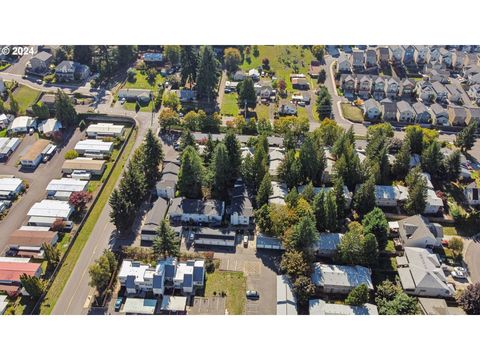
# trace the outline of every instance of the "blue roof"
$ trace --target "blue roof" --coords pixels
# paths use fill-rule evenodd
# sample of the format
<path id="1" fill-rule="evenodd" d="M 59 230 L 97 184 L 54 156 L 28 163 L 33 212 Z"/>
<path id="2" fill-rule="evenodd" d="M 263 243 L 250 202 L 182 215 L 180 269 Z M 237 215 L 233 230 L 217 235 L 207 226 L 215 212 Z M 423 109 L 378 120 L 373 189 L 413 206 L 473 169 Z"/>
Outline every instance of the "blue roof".
<path id="1" fill-rule="evenodd" d="M 185 274 L 184 277 L 183 286 L 186 287 L 192 287 L 193 285 L 193 278 L 192 274 Z"/>
<path id="2" fill-rule="evenodd" d="M 173 278 L 175 275 L 175 265 L 173 264 L 165 264 L 165 277 L 168 278 Z"/>
<path id="3" fill-rule="evenodd" d="M 135 276 L 131 275 L 129 275 L 126 277 L 126 281 L 125 284 L 126 288 L 135 288 Z"/>
<path id="4" fill-rule="evenodd" d="M 162 61 L 163 57 L 164 56 L 160 53 L 146 53 L 143 55 L 143 59 L 147 61 Z"/>
<path id="5" fill-rule="evenodd" d="M 196 282 L 202 282 L 204 279 L 204 268 L 202 267 L 194 267 L 193 274 L 193 280 Z"/>
<path id="6" fill-rule="evenodd" d="M 164 276 L 155 274 L 153 277 L 153 288 L 156 289 L 161 289 L 163 285 L 163 277 Z"/>

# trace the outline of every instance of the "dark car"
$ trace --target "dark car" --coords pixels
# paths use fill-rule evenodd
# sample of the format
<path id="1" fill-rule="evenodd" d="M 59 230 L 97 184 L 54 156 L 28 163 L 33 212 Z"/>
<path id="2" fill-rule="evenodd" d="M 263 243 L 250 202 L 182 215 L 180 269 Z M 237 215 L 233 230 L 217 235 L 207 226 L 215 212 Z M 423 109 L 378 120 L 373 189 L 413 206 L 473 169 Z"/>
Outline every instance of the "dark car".
<path id="1" fill-rule="evenodd" d="M 115 308 L 114 306 L 116 312 L 120 311 L 121 305 L 122 307 L 123 299 L 124 298 L 120 297 L 118 298 L 117 299 L 115 303 Z"/>
<path id="2" fill-rule="evenodd" d="M 248 290 L 246 293 L 246 294 L 247 299 L 251 299 L 255 300 L 260 298 L 259 293 L 255 290 Z"/>

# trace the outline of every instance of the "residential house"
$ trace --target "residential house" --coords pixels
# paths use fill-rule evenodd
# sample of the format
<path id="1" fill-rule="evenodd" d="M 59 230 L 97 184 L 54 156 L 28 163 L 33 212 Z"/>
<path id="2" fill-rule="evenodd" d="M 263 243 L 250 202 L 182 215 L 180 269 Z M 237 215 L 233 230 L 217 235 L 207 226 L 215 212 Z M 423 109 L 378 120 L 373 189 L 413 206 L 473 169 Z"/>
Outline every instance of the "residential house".
<path id="1" fill-rule="evenodd" d="M 468 112 L 467 124 L 469 124 L 472 122 L 478 122 L 476 123 L 480 125 L 480 108 L 478 107 L 467 106 L 466 108 Z"/>
<path id="2" fill-rule="evenodd" d="M 438 196 L 435 191 L 431 189 L 427 189 L 427 193 L 426 206 L 424 212 L 426 214 L 436 214 L 443 210 L 443 200 L 439 197 Z"/>
<path id="3" fill-rule="evenodd" d="M 154 315 L 157 307 L 157 299 L 139 298 L 127 297 L 123 306 L 121 312 L 127 315 Z"/>
<path id="4" fill-rule="evenodd" d="M 316 60 L 312 60 L 310 64 L 308 74 L 313 78 L 318 78 L 321 69 L 321 65 L 320 61 Z"/>
<path id="5" fill-rule="evenodd" d="M 288 193 L 288 190 L 286 184 L 274 181 L 272 181 L 272 193 L 269 198 L 269 204 L 272 204 L 285 205 L 285 197 Z"/>
<path id="6" fill-rule="evenodd" d="M 415 118 L 417 123 L 419 123 L 424 124 L 431 123 L 431 115 L 424 103 L 417 101 L 412 106 L 415 112 Z"/>
<path id="7" fill-rule="evenodd" d="M 356 81 L 354 77 L 351 75 L 349 74 L 344 77 L 343 78 L 342 85 L 342 89 L 343 91 L 346 95 L 349 94 L 353 95 L 355 93 L 356 85 Z"/>
<path id="8" fill-rule="evenodd" d="M 230 230 L 225 228 L 217 229 L 202 227 L 194 234 L 194 242 L 195 246 L 201 245 L 210 246 L 216 246 L 235 247 L 235 239 L 236 235 L 235 231 Z"/>
<path id="9" fill-rule="evenodd" d="M 342 73 L 347 73 L 352 71 L 352 64 L 350 59 L 349 56 L 342 53 L 339 57 L 337 61 L 337 72 Z"/>
<path id="10" fill-rule="evenodd" d="M 411 94 L 414 94 L 415 87 L 415 83 L 411 80 L 407 78 L 408 79 L 403 80 L 401 84 L 401 96 L 405 97 L 409 97 L 413 95 Z"/>
<path id="11" fill-rule="evenodd" d="M 427 72 L 428 76 L 427 76 L 429 81 L 431 82 L 435 82 L 437 81 L 443 84 L 447 84 L 449 83 L 450 71 L 446 69 L 442 68 L 437 68 L 435 65 L 435 67 Z"/>
<path id="12" fill-rule="evenodd" d="M 403 100 L 398 102 L 397 103 L 397 121 L 402 122 L 413 122 L 415 119 L 415 112 L 412 107 L 409 103 Z"/>
<path id="13" fill-rule="evenodd" d="M 13 115 L 10 115 L 1 113 L 0 116 L 0 130 L 6 129 L 14 118 Z M 1 87 L 0 89 L 0 95 L 1 93 Z M 1 78 L 0 80 L 1 82 Z"/>
<path id="14" fill-rule="evenodd" d="M 32 57 L 27 64 L 26 68 L 26 72 L 35 74 L 42 75 L 46 74 L 49 70 L 50 65 L 52 64 L 53 56 L 52 54 L 44 51 L 42 51 Z"/>
<path id="15" fill-rule="evenodd" d="M 170 162 L 164 164 L 162 171 L 162 175 L 160 179 L 156 185 L 156 192 L 157 196 L 162 197 L 166 199 L 171 199 L 175 197 L 176 187 L 178 180 L 178 176 L 180 169 L 180 165 Z"/>
<path id="16" fill-rule="evenodd" d="M 364 113 L 364 117 L 369 120 L 375 120 L 380 118 L 381 114 L 381 107 L 379 103 L 375 99 L 371 98 L 366 101 L 365 102 L 363 108 Z"/>
<path id="17" fill-rule="evenodd" d="M 338 233 L 330 233 L 324 232 L 320 233 L 318 238 L 313 245 L 313 249 L 316 255 L 326 257 L 332 257 L 336 255 L 338 247 L 344 234 Z"/>
<path id="18" fill-rule="evenodd" d="M 366 66 L 367 68 L 377 66 L 377 53 L 375 49 L 373 48 L 367 48 L 367 49 L 365 52 L 365 60 Z"/>
<path id="19" fill-rule="evenodd" d="M 172 314 L 179 315 L 186 315 L 186 310 L 187 302 L 188 298 L 184 296 L 179 296 L 163 295 L 160 310 L 161 314 L 165 314 L 172 315 Z"/>
<path id="20" fill-rule="evenodd" d="M 85 139 L 87 140 L 82 140 L 77 143 L 74 148 L 77 153 L 82 156 L 100 159 L 106 158 L 110 156 L 113 150 L 114 144 L 113 142 L 109 142 L 95 139 Z"/>
<path id="21" fill-rule="evenodd" d="M 480 188 L 477 183 L 473 181 L 465 187 L 464 191 L 464 195 L 467 203 L 470 205 L 475 206 L 480 205 Z"/>
<path id="22" fill-rule="evenodd" d="M 386 46 L 381 46 L 377 48 L 378 55 L 377 53 L 379 63 L 381 67 L 383 67 L 389 64 L 390 60 L 390 51 L 388 47 Z"/>
<path id="23" fill-rule="evenodd" d="M 43 258 L 44 256 L 43 245 L 45 244 L 53 246 L 58 242 L 58 233 L 54 231 L 45 231 L 23 230 L 20 229 L 13 232 L 10 236 L 6 247 L 7 249 L 6 254 L 9 256 L 31 258 Z"/>
<path id="24" fill-rule="evenodd" d="M 14 297 L 20 294 L 20 292 L 25 295 L 29 295 L 28 294 L 25 289 L 22 288 L 20 277 L 25 274 L 29 276 L 33 276 L 38 278 L 41 276 L 42 270 L 41 263 L 23 262 L 18 262 L 13 260 L 17 258 L 12 258 L 12 260 L 0 262 L 0 292 L 5 292 L 9 297 Z"/>
<path id="25" fill-rule="evenodd" d="M 101 176 L 105 170 L 106 166 L 106 160 L 98 160 L 91 158 L 82 157 L 78 157 L 70 160 L 65 160 L 62 166 L 62 173 L 66 174 L 83 173 L 97 176 Z"/>
<path id="26" fill-rule="evenodd" d="M 142 56 L 143 61 L 148 65 L 158 65 L 162 63 L 164 58 L 164 57 L 162 53 L 154 52 L 147 52 L 149 53 L 144 53 Z"/>
<path id="27" fill-rule="evenodd" d="M 448 84 L 445 86 L 448 92 L 448 99 L 451 103 L 462 104 L 463 102 L 463 94 L 461 90 L 456 85 L 452 84 Z"/>
<path id="28" fill-rule="evenodd" d="M 118 125 L 111 123 L 98 123 L 96 124 L 92 124 L 87 127 L 86 132 L 87 136 L 94 138 L 103 138 L 108 137 L 115 138 L 123 136 L 125 132 L 125 125 Z"/>
<path id="29" fill-rule="evenodd" d="M 21 142 L 21 140 L 22 139 L 18 138 L 0 137 L 0 160 L 4 161 L 9 158 L 10 155 L 17 149 Z"/>
<path id="30" fill-rule="evenodd" d="M 304 90 L 308 90 L 309 88 L 309 83 L 308 79 L 304 78 L 292 78 L 291 80 L 293 89 Z"/>
<path id="31" fill-rule="evenodd" d="M 258 81 L 260 78 L 260 72 L 258 70 L 254 68 L 254 69 L 249 70 L 248 72 L 248 76 L 254 80 L 254 81 Z"/>
<path id="32" fill-rule="evenodd" d="M 465 108 L 460 106 L 449 105 L 448 108 L 449 120 L 449 124 L 452 126 L 464 126 L 466 125 L 467 117 L 467 112 Z"/>
<path id="33" fill-rule="evenodd" d="M 357 87 L 358 96 L 364 99 L 367 99 L 370 95 L 370 93 L 372 89 L 372 81 L 370 77 L 366 75 L 365 75 L 360 78 L 358 82 Z"/>
<path id="34" fill-rule="evenodd" d="M 56 66 L 55 73 L 57 81 L 61 82 L 82 81 L 88 78 L 90 74 L 90 70 L 88 66 L 72 61 L 65 60 Z"/>
<path id="35" fill-rule="evenodd" d="M 382 207 L 395 207 L 401 202 L 405 201 L 408 197 L 408 189 L 405 187 L 397 185 L 393 186 L 375 185 L 375 202 L 377 206 Z"/>
<path id="36" fill-rule="evenodd" d="M 26 116 L 20 116 L 16 118 L 15 118 L 10 125 L 8 130 L 13 133 L 25 133 L 29 131 L 31 129 L 36 129 L 36 121 L 32 117 Z"/>
<path id="37" fill-rule="evenodd" d="M 43 139 L 39 139 L 32 145 L 30 147 L 20 158 L 20 163 L 22 167 L 35 168 L 42 162 L 45 149 L 50 145 L 50 141 Z"/>
<path id="38" fill-rule="evenodd" d="M 153 93 L 151 90 L 141 89 L 120 89 L 117 95 L 119 100 L 120 99 L 125 99 L 125 101 L 130 102 L 137 102 L 141 104 L 145 105 L 149 103 L 153 97 Z"/>
<path id="39" fill-rule="evenodd" d="M 467 63 L 468 59 L 467 54 L 464 52 L 460 51 L 456 51 L 455 53 L 453 65 L 453 68 L 458 71 L 463 69 Z"/>
<path id="40" fill-rule="evenodd" d="M 364 69 L 365 65 L 365 53 L 363 50 L 355 49 L 354 49 L 352 53 L 353 64 L 352 62 L 352 64 L 354 69 L 358 71 Z"/>
<path id="41" fill-rule="evenodd" d="M 238 71 L 237 70 L 233 76 L 233 80 L 236 81 L 243 81 L 245 79 L 246 75 L 245 71 L 239 70 Z"/>
<path id="42" fill-rule="evenodd" d="M 432 115 L 433 123 L 437 125 L 447 125 L 449 120 L 449 115 L 447 109 L 443 107 L 439 104 L 438 103 L 434 103 L 430 108 Z"/>
<path id="43" fill-rule="evenodd" d="M 1 77 L 0 79 L 0 95 L 1 95 L 5 92 L 6 88 L 4 82 L 4 81 Z"/>
<path id="44" fill-rule="evenodd" d="M 31 207 L 26 216 L 32 217 L 51 218 L 57 219 L 68 220 L 72 214 L 74 210 L 68 201 L 53 200 L 45 199 L 36 203 Z"/>
<path id="45" fill-rule="evenodd" d="M 454 53 L 444 48 L 440 48 L 440 60 L 443 65 L 444 63 L 447 68 L 451 68 L 454 62 L 453 56 L 454 58 Z"/>
<path id="46" fill-rule="evenodd" d="M 421 296 L 451 298 L 456 294 L 453 285 L 449 284 L 437 255 L 426 249 L 411 247 L 404 248 L 404 256 L 397 257 L 397 269 L 400 279 L 401 284 L 405 292 L 410 295 Z"/>
<path id="47" fill-rule="evenodd" d="M 235 182 L 234 186 L 231 199 L 231 204 L 227 211 L 230 215 L 230 221 L 231 225 L 250 225 L 254 220 L 254 212 L 252 203 L 248 195 L 245 185 L 241 179 L 239 179 Z"/>
<path id="48" fill-rule="evenodd" d="M 64 200 L 69 201 L 70 195 L 74 192 L 81 192 L 87 190 L 88 181 L 81 180 L 72 178 L 61 178 L 59 179 L 52 179 L 48 185 L 46 189 L 48 198 L 60 200 Z"/>
<path id="49" fill-rule="evenodd" d="M 431 48 L 430 46 L 430 62 L 436 62 L 440 60 L 440 48 L 436 46 L 432 46 Z"/>
<path id="50" fill-rule="evenodd" d="M 277 275 L 276 283 L 277 285 L 277 306 L 276 315 L 298 315 L 296 307 L 297 303 L 292 289 L 292 285 L 290 279 L 285 275 Z"/>
<path id="51" fill-rule="evenodd" d="M 225 205 L 223 201 L 213 200 L 205 200 L 181 198 L 171 199 L 171 203 L 167 213 L 170 220 L 173 221 L 179 221 L 189 223 L 194 223 L 198 224 L 200 223 L 213 224 L 221 224 L 225 210 Z"/>
<path id="52" fill-rule="evenodd" d="M 441 103 L 445 103 L 448 98 L 449 94 L 448 90 L 447 89 L 441 82 L 437 81 L 436 81 L 432 83 L 431 82 L 431 87 L 432 87 L 435 94 L 435 98 L 437 102 Z"/>
<path id="53" fill-rule="evenodd" d="M 196 90 L 186 89 L 182 89 L 180 90 L 176 90 L 176 93 L 181 103 L 183 103 L 194 102 L 197 98 L 197 92 Z"/>
<path id="54" fill-rule="evenodd" d="M 25 187 L 24 183 L 23 183 L 22 179 L 14 177 L 6 176 L 4 177 L 0 175 L 0 200 L 8 200 L 15 199 L 20 193 L 24 191 Z"/>
<path id="55" fill-rule="evenodd" d="M 480 84 L 480 73 L 475 73 L 477 74 L 471 75 L 468 78 L 468 84 L 471 85 Z"/>
<path id="56" fill-rule="evenodd" d="M 443 236 L 443 229 L 441 225 L 436 223 L 431 223 L 426 217 L 419 215 L 414 215 L 398 221 L 398 232 L 399 238 L 404 247 L 428 248 L 441 247 L 441 243 Z"/>
<path id="57" fill-rule="evenodd" d="M 378 101 L 379 101 L 385 98 L 385 88 L 386 84 L 384 78 L 380 76 L 379 76 L 374 80 L 373 85 L 373 97 Z"/>
<path id="58" fill-rule="evenodd" d="M 165 217 L 167 211 L 168 205 L 168 201 L 162 198 L 158 198 L 153 204 L 152 208 L 148 211 L 143 222 L 141 229 L 140 237 L 142 242 L 153 242 L 157 234 L 157 230 L 162 221 Z"/>
<path id="59" fill-rule="evenodd" d="M 397 115 L 397 102 L 393 101 L 388 98 L 381 100 L 380 102 L 382 109 L 383 119 L 387 121 L 395 120 Z"/>
<path id="60" fill-rule="evenodd" d="M 314 270 L 311 277 L 312 282 L 324 293 L 347 294 L 353 289 L 361 284 L 365 284 L 369 290 L 373 290 L 373 286 L 372 282 L 370 269 L 362 266 L 357 266 L 333 265 L 318 263 L 314 263 Z"/>
<path id="61" fill-rule="evenodd" d="M 62 125 L 60 121 L 55 118 L 51 118 L 41 122 L 39 126 L 38 125 L 38 130 L 47 137 L 51 137 L 58 133 L 62 129 Z"/>
<path id="62" fill-rule="evenodd" d="M 415 62 L 415 58 L 416 50 L 415 46 L 411 45 L 406 45 L 408 46 L 403 46 L 404 50 L 403 57 L 403 62 L 405 65 L 409 65 L 414 63 Z"/>
<path id="63" fill-rule="evenodd" d="M 467 315 L 460 307 L 456 306 L 449 306 L 445 300 L 446 299 L 426 298 L 420 297 L 418 303 L 420 308 L 425 315 Z"/>
<path id="64" fill-rule="evenodd" d="M 342 304 L 328 303 L 326 301 L 319 299 L 309 300 L 309 314 L 312 315 L 378 315 L 378 311 L 377 306 L 368 303 L 360 306 L 355 306 Z"/>
<path id="65" fill-rule="evenodd" d="M 392 77 L 390 78 L 389 78 L 386 84 L 386 96 L 391 99 L 394 100 L 398 96 L 400 88 L 400 85 L 398 81 Z"/>
<path id="66" fill-rule="evenodd" d="M 433 84 L 427 81 L 419 81 L 416 85 L 416 93 L 417 95 L 423 102 L 428 103 L 434 102 L 435 98 L 435 92 L 433 86 Z"/>
<path id="67" fill-rule="evenodd" d="M 430 52 L 430 50 L 428 46 L 422 45 L 418 45 L 420 46 L 416 46 L 416 61 L 417 65 L 421 65 L 426 63 L 429 62 Z"/>
<path id="68" fill-rule="evenodd" d="M 256 237 L 256 249 L 267 249 L 280 250 L 284 250 L 284 247 L 281 239 L 263 234 L 264 233 L 258 233 Z"/>
<path id="69" fill-rule="evenodd" d="M 390 45 L 391 56 L 392 62 L 395 64 L 399 64 L 402 62 L 404 49 L 403 48 L 402 46 L 396 45 L 392 45 L 391 47 Z"/>
<path id="70" fill-rule="evenodd" d="M 467 92 L 467 93 L 472 100 L 478 105 L 480 105 L 480 84 L 477 84 L 470 86 Z"/>

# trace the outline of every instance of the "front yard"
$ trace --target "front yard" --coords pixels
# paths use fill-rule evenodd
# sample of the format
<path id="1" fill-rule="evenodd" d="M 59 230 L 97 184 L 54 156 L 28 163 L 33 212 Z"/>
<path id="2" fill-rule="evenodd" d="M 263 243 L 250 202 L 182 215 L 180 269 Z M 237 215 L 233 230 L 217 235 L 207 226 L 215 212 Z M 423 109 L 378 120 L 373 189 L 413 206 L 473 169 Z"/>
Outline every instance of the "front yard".
<path id="1" fill-rule="evenodd" d="M 153 82 L 149 82 L 147 76 L 146 72 L 142 70 L 134 69 L 135 73 L 135 77 L 134 81 L 127 80 L 122 88 L 129 89 L 140 89 L 157 90 L 159 85 L 163 83 L 164 79 L 161 74 L 157 74 L 155 79 Z"/>
<path id="2" fill-rule="evenodd" d="M 362 123 L 364 119 L 363 114 L 361 109 L 348 103 L 341 103 L 341 110 L 344 118 L 349 120 L 353 122 Z"/>
<path id="3" fill-rule="evenodd" d="M 245 308 L 246 278 L 242 272 L 224 271 L 215 270 L 216 271 L 207 275 L 206 279 L 205 292 L 205 297 L 216 296 L 221 296 L 224 292 L 227 298 L 226 307 L 230 315 L 241 315 L 245 313 Z"/>
<path id="4" fill-rule="evenodd" d="M 228 94 L 224 94 L 223 99 L 221 106 L 221 114 L 224 115 L 230 116 L 234 116 L 238 115 L 239 110 L 238 106 L 237 101 L 238 98 L 236 93 L 232 93 Z"/>
<path id="5" fill-rule="evenodd" d="M 26 110 L 31 106 L 37 102 L 40 96 L 41 92 L 39 91 L 24 85 L 19 85 L 13 93 L 13 96 L 18 103 L 19 107 L 20 114 L 25 114 Z"/>

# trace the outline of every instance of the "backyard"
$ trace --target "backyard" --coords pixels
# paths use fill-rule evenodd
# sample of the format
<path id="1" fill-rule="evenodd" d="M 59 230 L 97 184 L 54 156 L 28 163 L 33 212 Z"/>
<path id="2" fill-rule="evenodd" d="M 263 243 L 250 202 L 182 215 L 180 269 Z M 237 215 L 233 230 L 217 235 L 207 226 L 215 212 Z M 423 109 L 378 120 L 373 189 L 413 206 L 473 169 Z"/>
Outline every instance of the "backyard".
<path id="1" fill-rule="evenodd" d="M 19 107 L 19 111 L 21 114 L 25 114 L 26 110 L 31 106 L 36 103 L 40 96 L 41 92 L 39 91 L 24 85 L 19 85 L 13 93 L 13 96 L 18 103 Z"/>
<path id="2" fill-rule="evenodd" d="M 361 109 L 348 103 L 341 103 L 341 110 L 344 118 L 345 118 L 351 121 L 361 123 L 363 122 L 363 114 Z"/>
<path id="3" fill-rule="evenodd" d="M 149 82 L 145 71 L 134 69 L 135 73 L 135 77 L 134 81 L 127 80 L 122 88 L 129 89 L 140 89 L 157 90 L 159 85 L 163 83 L 164 79 L 161 74 L 157 74 L 155 79 L 153 82 Z"/>
<path id="4" fill-rule="evenodd" d="M 220 295 L 224 292 L 227 297 L 226 305 L 229 315 L 240 315 L 244 314 L 245 306 L 246 278 L 242 272 L 222 271 L 218 270 L 210 274 L 207 274 L 205 289 L 205 296 L 207 297 Z"/>
<path id="5" fill-rule="evenodd" d="M 234 116 L 238 115 L 239 110 L 237 102 L 237 94 L 235 93 L 231 93 L 229 94 L 224 94 L 222 103 L 221 108 L 221 114 L 224 115 L 230 116 Z"/>

